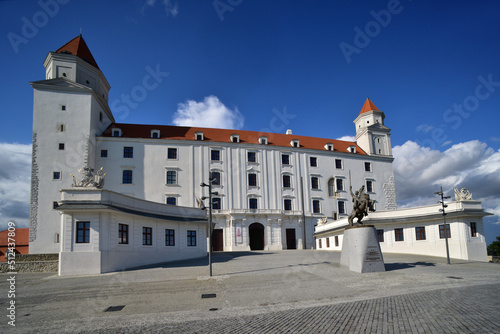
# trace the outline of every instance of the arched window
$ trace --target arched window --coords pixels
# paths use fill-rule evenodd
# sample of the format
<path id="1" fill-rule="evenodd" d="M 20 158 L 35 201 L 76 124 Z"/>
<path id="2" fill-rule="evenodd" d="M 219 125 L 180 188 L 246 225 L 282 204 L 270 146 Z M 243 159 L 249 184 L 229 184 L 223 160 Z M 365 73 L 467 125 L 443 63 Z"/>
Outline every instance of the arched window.
<path id="1" fill-rule="evenodd" d="M 335 196 L 335 181 L 332 177 L 328 182 L 328 195 L 331 197 Z"/>

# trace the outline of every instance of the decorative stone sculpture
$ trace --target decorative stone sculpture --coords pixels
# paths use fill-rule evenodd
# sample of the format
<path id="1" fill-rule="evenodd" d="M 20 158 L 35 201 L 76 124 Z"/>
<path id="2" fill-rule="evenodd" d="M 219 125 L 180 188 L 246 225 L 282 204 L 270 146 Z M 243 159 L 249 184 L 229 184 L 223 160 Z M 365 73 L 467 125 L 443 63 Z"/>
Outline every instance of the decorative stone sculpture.
<path id="1" fill-rule="evenodd" d="M 364 192 L 364 184 L 360 189 L 353 194 L 352 190 L 352 186 L 350 186 L 350 192 L 352 197 L 353 203 L 353 209 L 351 213 L 348 218 L 349 225 L 353 227 L 353 219 L 356 218 L 359 224 L 364 224 L 361 222 L 364 217 L 368 215 L 368 211 L 374 212 L 375 210 L 373 205 L 375 201 L 370 199 L 370 195 Z"/>
<path id="2" fill-rule="evenodd" d="M 461 188 L 459 191 L 458 188 L 454 188 L 455 195 L 455 199 L 456 201 L 473 200 L 472 195 L 466 188 Z"/>
<path id="3" fill-rule="evenodd" d="M 323 218 L 318 218 L 317 223 L 319 225 L 323 225 L 327 223 L 327 218 L 325 217 L 321 217 Z"/>
<path id="4" fill-rule="evenodd" d="M 88 166 L 86 166 L 78 170 L 82 177 L 80 182 L 72 173 L 71 175 L 73 178 L 73 182 L 72 187 L 95 187 L 101 189 L 104 184 L 104 178 L 105 174 L 102 167 L 94 174 L 94 169 Z"/>

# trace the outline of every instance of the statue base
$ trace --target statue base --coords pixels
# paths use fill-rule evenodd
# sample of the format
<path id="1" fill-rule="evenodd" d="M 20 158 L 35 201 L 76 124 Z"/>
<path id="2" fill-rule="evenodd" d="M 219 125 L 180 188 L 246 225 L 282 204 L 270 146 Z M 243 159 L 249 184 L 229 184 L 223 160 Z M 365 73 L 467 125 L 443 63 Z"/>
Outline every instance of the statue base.
<path id="1" fill-rule="evenodd" d="M 347 267 L 352 271 L 360 273 L 379 272 L 385 272 L 385 267 L 384 262 L 377 236 L 375 227 L 372 225 L 356 225 L 358 226 L 347 227 L 344 232 L 341 256 L 341 265 Z"/>

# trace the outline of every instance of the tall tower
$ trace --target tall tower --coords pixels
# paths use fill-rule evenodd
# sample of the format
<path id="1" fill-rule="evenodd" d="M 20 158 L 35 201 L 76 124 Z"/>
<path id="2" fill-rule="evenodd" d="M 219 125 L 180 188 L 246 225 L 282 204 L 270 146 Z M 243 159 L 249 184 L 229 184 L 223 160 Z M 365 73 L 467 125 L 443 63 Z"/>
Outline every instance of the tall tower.
<path id="1" fill-rule="evenodd" d="M 369 98 L 367 98 L 358 116 L 354 121 L 356 128 L 356 134 L 355 138 L 358 144 L 367 154 L 371 155 L 392 156 L 392 152 L 390 136 L 390 129 L 384 125 L 384 120 L 385 116 L 383 112 L 378 109 Z"/>
<path id="2" fill-rule="evenodd" d="M 95 169 L 95 136 L 101 134 L 114 120 L 108 104 L 108 94 L 110 87 L 81 35 L 76 37 L 55 51 L 48 54 L 44 62 L 46 73 L 45 80 L 36 81 L 30 83 L 34 90 L 33 125 L 33 147 L 30 214 L 30 253 L 59 253 L 60 214 L 56 209 L 60 196 L 60 189 L 70 188 L 72 184 L 71 174 L 78 175 L 78 169 L 82 168 L 87 157 L 89 166 Z"/>

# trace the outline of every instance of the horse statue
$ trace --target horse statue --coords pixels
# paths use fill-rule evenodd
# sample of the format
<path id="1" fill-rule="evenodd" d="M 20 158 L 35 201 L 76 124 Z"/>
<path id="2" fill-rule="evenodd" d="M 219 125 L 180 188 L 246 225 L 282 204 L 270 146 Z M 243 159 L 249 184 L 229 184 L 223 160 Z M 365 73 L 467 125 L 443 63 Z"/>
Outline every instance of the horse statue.
<path id="1" fill-rule="evenodd" d="M 364 217 L 368 215 L 368 211 L 373 212 L 375 211 L 374 206 L 375 201 L 370 199 L 370 195 L 364 192 L 364 184 L 360 189 L 353 194 L 352 190 L 352 186 L 350 186 L 350 191 L 353 201 L 353 210 L 348 218 L 349 225 L 353 227 L 353 221 L 356 217 L 359 224 L 364 224 L 361 222 Z"/>

